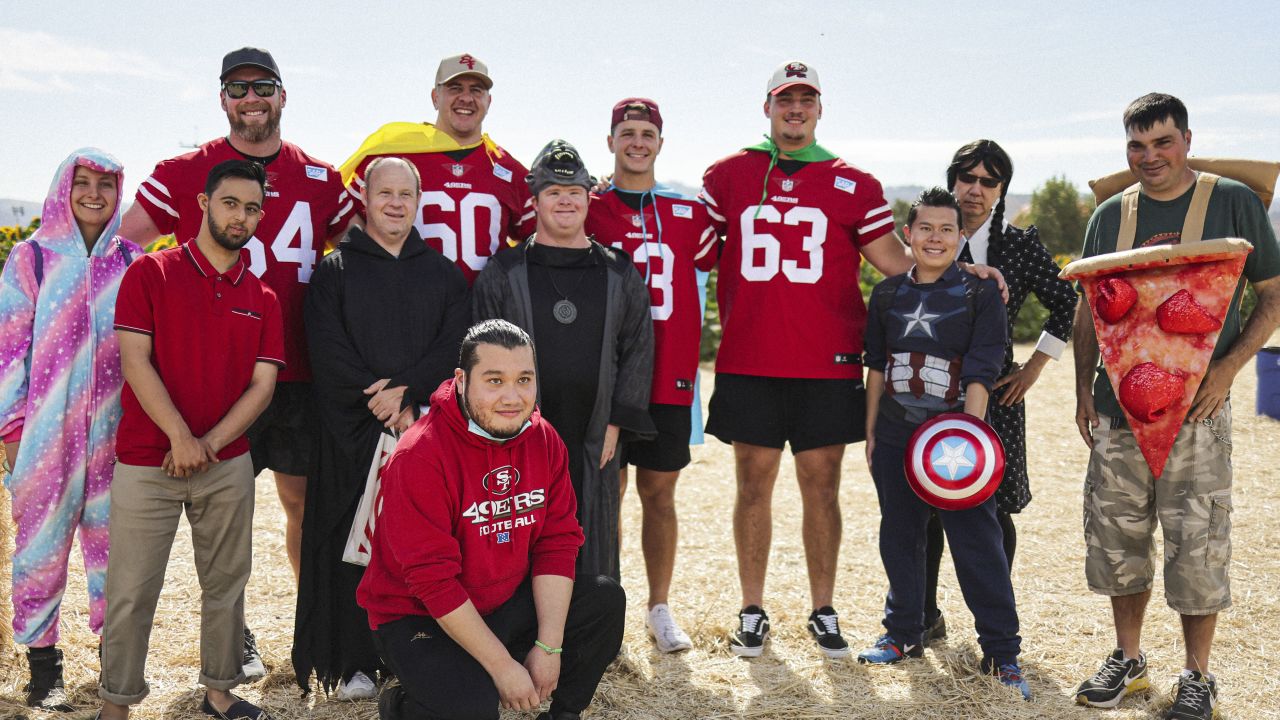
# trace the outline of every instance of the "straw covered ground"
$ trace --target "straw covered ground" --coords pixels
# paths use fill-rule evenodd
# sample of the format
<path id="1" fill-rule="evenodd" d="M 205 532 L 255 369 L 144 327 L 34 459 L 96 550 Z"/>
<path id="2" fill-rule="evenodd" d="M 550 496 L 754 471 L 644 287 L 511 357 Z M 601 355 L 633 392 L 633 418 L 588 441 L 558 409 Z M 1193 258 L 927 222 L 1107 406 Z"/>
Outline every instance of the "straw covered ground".
<path id="1" fill-rule="evenodd" d="M 1074 398 L 1069 357 L 1050 365 L 1031 394 L 1029 448 L 1035 500 L 1017 520 L 1020 540 L 1014 575 L 1024 640 L 1023 662 L 1036 698 L 1029 704 L 977 673 L 978 652 L 969 615 L 946 561 L 940 600 L 948 616 L 950 639 L 920 660 L 882 669 L 822 660 L 803 627 L 810 609 L 799 528 L 800 506 L 792 468 L 786 462 L 775 495 L 775 533 L 766 604 L 775 628 L 771 646 L 761 658 L 746 662 L 729 654 L 725 638 L 739 605 L 731 526 L 734 483 L 730 448 L 715 441 L 698 448 L 678 490 L 682 526 L 672 606 L 696 642 L 693 651 L 662 657 L 653 650 L 642 627 L 645 584 L 639 549 L 639 504 L 632 493 L 625 502 L 624 583 L 631 597 L 623 658 L 604 679 L 589 717 L 614 720 L 702 718 L 1103 718 L 1107 720 L 1159 717 L 1183 657 L 1177 620 L 1157 592 L 1148 616 L 1144 643 L 1155 689 L 1111 712 L 1086 710 L 1071 704 L 1074 685 L 1093 672 L 1114 645 L 1107 599 L 1089 593 L 1083 579 L 1080 495 L 1087 451 L 1073 428 Z M 1233 608 L 1222 616 L 1212 665 L 1220 680 L 1223 719 L 1280 718 L 1280 538 L 1275 531 L 1280 495 L 1272 468 L 1280 438 L 1280 423 L 1254 416 L 1255 371 L 1251 363 L 1235 384 Z M 260 481 L 255 521 L 255 570 L 249 589 L 248 612 L 271 674 L 242 692 L 281 719 L 376 719 L 376 704 L 299 698 L 288 659 L 293 627 L 293 589 L 282 545 L 281 517 L 271 481 Z M 137 718 L 200 718 L 197 673 L 198 589 L 185 522 L 174 550 L 152 638 L 148 675 L 153 694 L 134 711 Z M 886 583 L 876 548 L 878 508 L 859 444 L 846 454 L 841 495 L 844 527 L 836 601 L 846 635 L 857 648 L 875 640 Z M 87 629 L 83 577 L 77 549 L 63 619 L 67 683 L 82 717 L 91 717 L 96 700 L 95 638 Z M 26 660 L 0 636 L 0 718 L 20 715 Z"/>

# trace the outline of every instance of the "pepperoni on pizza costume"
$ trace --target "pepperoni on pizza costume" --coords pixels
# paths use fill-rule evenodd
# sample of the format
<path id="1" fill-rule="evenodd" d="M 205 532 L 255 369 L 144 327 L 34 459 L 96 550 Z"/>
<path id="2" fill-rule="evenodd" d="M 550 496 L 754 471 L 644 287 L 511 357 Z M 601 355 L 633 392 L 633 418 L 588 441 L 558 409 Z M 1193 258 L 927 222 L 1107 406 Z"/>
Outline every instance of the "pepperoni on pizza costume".
<path id="1" fill-rule="evenodd" d="M 1213 350 L 1252 245 L 1243 239 L 1230 238 L 1179 245 L 1162 245 L 1107 254 L 1072 262 L 1060 273 L 1063 279 L 1080 281 L 1091 310 L 1103 362 L 1125 416 L 1153 475 L 1159 477 L 1211 359 Z"/>

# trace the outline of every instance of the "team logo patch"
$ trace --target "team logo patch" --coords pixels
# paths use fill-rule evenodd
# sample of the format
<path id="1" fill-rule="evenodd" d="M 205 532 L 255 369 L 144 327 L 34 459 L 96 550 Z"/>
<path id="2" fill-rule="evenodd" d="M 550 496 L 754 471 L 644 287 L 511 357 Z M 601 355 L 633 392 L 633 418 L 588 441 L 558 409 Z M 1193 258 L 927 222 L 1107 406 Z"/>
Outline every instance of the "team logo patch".
<path id="1" fill-rule="evenodd" d="M 904 461 L 906 478 L 913 491 L 926 503 L 943 510 L 964 510 L 980 505 L 993 495 L 1003 477 L 1005 462 L 1004 448 L 998 436 L 992 428 L 980 419 L 964 413 L 944 413 L 920 425 L 909 440 Z"/>
<path id="2" fill-rule="evenodd" d="M 676 379 L 675 381 L 676 389 L 682 391 L 693 391 L 693 381 L 686 379 Z"/>
<path id="3" fill-rule="evenodd" d="M 683 218 L 692 218 L 692 205 L 674 204 L 672 207 L 672 213 L 674 217 Z"/>
<path id="4" fill-rule="evenodd" d="M 519 483 L 520 477 L 519 471 L 512 466 L 507 465 L 492 470 L 483 477 L 482 484 L 483 488 L 494 495 L 501 496 L 506 495 Z"/>
<path id="5" fill-rule="evenodd" d="M 793 62 L 788 64 L 785 68 L 786 77 L 792 77 L 807 78 L 808 69 L 805 64 L 798 62 Z"/>
<path id="6" fill-rule="evenodd" d="M 512 171 L 499 165 L 493 165 L 493 174 L 504 181 L 510 183 L 512 180 Z"/>
<path id="7" fill-rule="evenodd" d="M 633 214 L 631 217 L 631 223 L 633 226 L 638 228 L 642 226 L 643 218 L 638 214 Z"/>
<path id="8" fill-rule="evenodd" d="M 834 363 L 840 365 L 852 365 L 857 364 L 860 360 L 860 354 L 840 353 L 834 354 Z"/>
<path id="9" fill-rule="evenodd" d="M 460 65 L 465 65 L 470 70 L 474 70 L 477 61 L 469 54 L 465 54 L 460 57 L 458 61 Z"/>
<path id="10" fill-rule="evenodd" d="M 466 169 L 465 166 L 459 163 L 455 163 L 450 166 L 450 170 L 454 177 L 460 177 L 464 174 Z"/>
<path id="11" fill-rule="evenodd" d="M 837 175 L 834 180 L 834 187 L 839 190 L 852 194 L 855 192 L 857 182 Z"/>
<path id="12" fill-rule="evenodd" d="M 327 169 L 325 168 L 311 165 L 305 165 L 305 171 L 308 178 L 321 181 L 327 181 Z"/>
<path id="13" fill-rule="evenodd" d="M 794 181 L 790 178 L 782 179 L 780 185 L 783 192 L 789 192 L 793 190 L 795 185 Z"/>
<path id="14" fill-rule="evenodd" d="M 500 544 L 510 542 L 510 532 L 498 532 L 496 535 L 496 542 Z"/>

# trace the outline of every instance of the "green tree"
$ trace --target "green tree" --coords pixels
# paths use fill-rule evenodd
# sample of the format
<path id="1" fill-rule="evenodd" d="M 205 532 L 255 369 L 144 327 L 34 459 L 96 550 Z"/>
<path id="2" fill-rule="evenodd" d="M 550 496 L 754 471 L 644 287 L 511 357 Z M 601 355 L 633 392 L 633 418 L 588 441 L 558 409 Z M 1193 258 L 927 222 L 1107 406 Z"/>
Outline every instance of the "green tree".
<path id="1" fill-rule="evenodd" d="M 1083 243 L 1085 227 L 1092 210 L 1092 200 L 1084 201 L 1075 185 L 1064 176 L 1054 176 L 1034 191 L 1026 215 L 1026 222 L 1038 226 L 1041 240 L 1052 255 L 1078 255 Z"/>
<path id="2" fill-rule="evenodd" d="M 27 226 L 10 226 L 0 227 L 0 267 L 6 261 L 9 253 L 15 244 L 28 238 L 40 227 L 40 217 L 34 217 Z"/>
<path id="3" fill-rule="evenodd" d="M 892 212 L 894 220 L 894 226 L 893 230 L 901 235 L 901 229 L 906 223 L 907 216 L 910 210 L 911 204 L 909 201 L 899 198 L 892 203 Z"/>

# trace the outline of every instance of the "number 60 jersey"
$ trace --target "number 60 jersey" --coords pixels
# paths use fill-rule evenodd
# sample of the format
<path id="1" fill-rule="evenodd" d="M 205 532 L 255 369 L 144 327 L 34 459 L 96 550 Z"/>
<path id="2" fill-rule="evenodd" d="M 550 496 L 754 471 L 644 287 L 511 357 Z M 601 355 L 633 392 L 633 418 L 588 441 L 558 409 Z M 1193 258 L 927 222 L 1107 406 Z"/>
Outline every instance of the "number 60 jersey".
<path id="1" fill-rule="evenodd" d="M 322 257 L 326 240 L 334 233 L 344 229 L 356 209 L 333 166 L 313 158 L 291 143 L 283 142 L 279 153 L 265 165 L 268 181 L 263 215 L 254 235 L 242 250 L 252 271 L 278 295 L 284 324 L 286 367 L 279 375 L 279 381 L 309 381 L 311 377 L 303 319 L 304 296 L 313 270 Z M 211 168 L 223 161 L 247 159 L 223 137 L 201 145 L 196 151 L 159 162 L 150 177 L 142 182 L 135 198 L 162 234 L 172 233 L 180 244 L 196 237 L 203 215 L 197 201 Z"/>
<path id="2" fill-rule="evenodd" d="M 702 197 L 725 240 L 720 258 L 717 292 L 722 330 L 716 372 L 783 378 L 836 379 L 860 378 L 866 310 L 859 286 L 860 248 L 893 230 L 893 216 L 877 179 L 839 159 L 806 163 L 783 159 L 770 171 L 770 156 L 762 151 L 744 150 L 717 161 L 704 173 Z"/>

